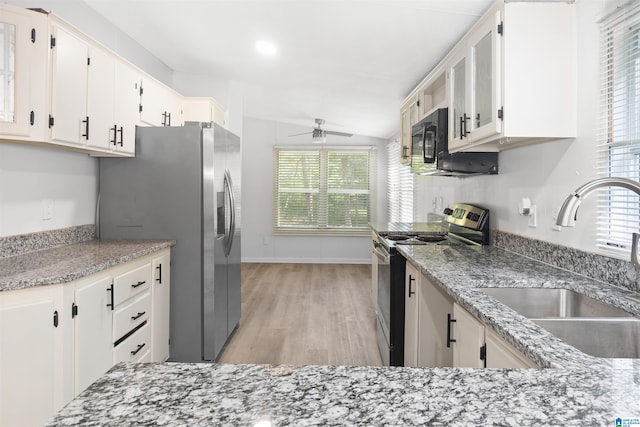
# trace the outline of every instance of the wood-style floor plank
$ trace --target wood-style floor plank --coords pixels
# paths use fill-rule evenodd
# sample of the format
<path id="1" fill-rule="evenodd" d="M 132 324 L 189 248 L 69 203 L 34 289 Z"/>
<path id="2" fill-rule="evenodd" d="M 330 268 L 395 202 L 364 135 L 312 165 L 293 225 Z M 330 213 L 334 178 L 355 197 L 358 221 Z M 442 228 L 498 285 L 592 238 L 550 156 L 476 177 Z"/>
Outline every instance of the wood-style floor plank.
<path id="1" fill-rule="evenodd" d="M 223 363 L 291 364 L 296 365 L 348 365 L 381 366 L 381 361 L 376 342 L 376 320 L 370 297 L 371 266 L 367 265 L 319 264 L 280 264 L 244 263 L 242 267 L 242 317 L 238 328 L 219 359 Z"/>

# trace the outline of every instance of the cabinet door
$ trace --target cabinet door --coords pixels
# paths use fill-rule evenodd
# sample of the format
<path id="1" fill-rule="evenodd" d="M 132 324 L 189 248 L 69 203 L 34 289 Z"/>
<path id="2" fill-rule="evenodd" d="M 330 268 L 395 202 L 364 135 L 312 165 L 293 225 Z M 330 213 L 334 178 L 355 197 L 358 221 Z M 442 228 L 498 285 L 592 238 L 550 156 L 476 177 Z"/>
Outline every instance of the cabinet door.
<path id="1" fill-rule="evenodd" d="M 168 252 L 163 255 L 152 260 L 153 274 L 152 301 L 152 316 L 151 327 L 152 331 L 151 344 L 151 361 L 156 362 L 162 362 L 168 359 L 169 355 L 170 321 L 170 280 L 171 274 L 170 253 Z"/>
<path id="2" fill-rule="evenodd" d="M 44 107 L 37 97 L 44 93 L 44 72 L 46 52 L 41 48 L 47 41 L 46 27 L 37 22 L 31 22 L 37 19 L 32 12 L 0 4 L 0 39 L 4 42 L 0 43 L 0 110 L 0 135 L 21 136 L 25 137 L 30 135 L 32 130 L 31 118 L 33 113 L 34 126 L 38 121 L 41 126 Z M 44 55 L 42 59 L 38 57 Z"/>
<path id="3" fill-rule="evenodd" d="M 54 286 L 49 289 L 7 291 L 0 295 L 0 426 L 33 426 L 42 425 L 67 402 L 60 401 L 62 394 L 61 381 L 56 377 L 61 376 L 61 354 L 59 346 L 61 338 L 62 316 L 60 303 Z M 54 326 L 54 314 L 57 310 L 58 327 Z"/>
<path id="4" fill-rule="evenodd" d="M 114 119 L 115 97 L 114 93 L 115 83 L 116 61 L 114 57 L 98 47 L 91 46 L 89 50 L 90 60 L 88 68 L 88 88 L 87 115 L 90 121 L 88 126 L 89 132 L 87 139 L 87 145 L 105 150 L 109 149 L 115 136 L 114 125 Z"/>
<path id="5" fill-rule="evenodd" d="M 418 366 L 433 367 L 453 367 L 453 349 L 448 344 L 448 319 L 453 313 L 453 301 L 440 287 L 430 282 L 426 277 L 422 275 L 420 284 L 418 321 L 419 325 L 418 352 Z"/>
<path id="6" fill-rule="evenodd" d="M 454 302 L 453 313 L 453 318 L 456 320 L 452 327 L 454 343 L 453 344 L 453 367 L 463 367 L 480 368 L 484 367 L 484 362 L 480 357 L 480 351 L 484 344 L 484 325 L 460 306 Z"/>
<path id="7" fill-rule="evenodd" d="M 401 111 L 401 138 L 400 136 L 401 162 L 403 164 L 411 164 L 411 127 L 409 115 L 409 110 L 408 108 Z"/>
<path id="8" fill-rule="evenodd" d="M 164 126 L 165 120 L 165 112 L 163 107 L 162 92 L 160 84 L 156 81 L 150 78 L 143 77 L 141 82 L 140 101 L 140 121 L 151 126 Z"/>
<path id="9" fill-rule="evenodd" d="M 486 326 L 485 331 L 486 359 L 486 368 L 537 368 L 536 364 L 524 355 L 510 345 L 499 336 L 490 328 Z"/>
<path id="10" fill-rule="evenodd" d="M 77 308 L 77 313 L 74 317 L 75 339 L 75 385 L 74 390 L 76 395 L 81 392 L 113 366 L 112 310 L 109 306 L 112 300 L 110 291 L 112 283 L 111 277 L 106 277 L 101 279 L 78 286 L 75 291 L 75 304 Z"/>
<path id="11" fill-rule="evenodd" d="M 418 351 L 419 337 L 418 332 L 420 327 L 419 322 L 419 304 L 420 274 L 415 267 L 407 263 L 406 267 L 405 286 L 405 311 L 404 366 L 409 366 L 413 367 L 418 366 Z"/>
<path id="12" fill-rule="evenodd" d="M 448 74 L 450 91 L 451 107 L 449 111 L 449 149 L 465 145 L 467 134 L 465 129 L 469 127 L 468 118 L 466 88 L 467 71 L 466 70 L 467 64 L 466 57 L 463 51 L 461 56 L 449 70 Z"/>
<path id="13" fill-rule="evenodd" d="M 115 151 L 124 153 L 135 154 L 135 132 L 140 116 L 140 86 L 142 78 L 141 74 L 133 67 L 121 61 L 117 61 L 116 66 L 115 101 L 114 123 L 111 125 L 116 127 L 116 139 L 112 146 Z"/>
<path id="14" fill-rule="evenodd" d="M 59 142 L 84 145 L 86 141 L 87 95 L 88 69 L 87 63 L 88 59 L 88 46 L 86 42 L 59 25 L 54 25 L 52 31 L 55 38 L 55 46 L 52 50 L 52 103 L 51 114 L 54 121 L 51 127 L 51 139 Z"/>
<path id="15" fill-rule="evenodd" d="M 473 141 L 493 136 L 501 132 L 502 121 L 498 116 L 499 104 L 501 100 L 499 77 L 501 69 L 500 64 L 501 49 L 500 36 L 497 31 L 502 16 L 498 10 L 494 15 L 490 15 L 483 25 L 472 34 L 469 40 L 469 57 L 471 61 L 471 85 L 470 90 L 471 120 L 467 123 L 471 134 L 469 140 Z"/>

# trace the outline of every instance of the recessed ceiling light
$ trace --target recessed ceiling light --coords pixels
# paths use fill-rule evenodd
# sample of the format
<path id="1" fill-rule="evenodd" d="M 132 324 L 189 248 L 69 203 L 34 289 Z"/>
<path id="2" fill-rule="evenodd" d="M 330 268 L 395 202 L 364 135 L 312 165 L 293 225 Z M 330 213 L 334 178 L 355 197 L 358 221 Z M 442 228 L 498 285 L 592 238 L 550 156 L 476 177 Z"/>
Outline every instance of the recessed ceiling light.
<path id="1" fill-rule="evenodd" d="M 256 50 L 260 53 L 264 55 L 273 55 L 277 53 L 277 47 L 271 42 L 264 40 L 258 40 L 256 43 Z"/>

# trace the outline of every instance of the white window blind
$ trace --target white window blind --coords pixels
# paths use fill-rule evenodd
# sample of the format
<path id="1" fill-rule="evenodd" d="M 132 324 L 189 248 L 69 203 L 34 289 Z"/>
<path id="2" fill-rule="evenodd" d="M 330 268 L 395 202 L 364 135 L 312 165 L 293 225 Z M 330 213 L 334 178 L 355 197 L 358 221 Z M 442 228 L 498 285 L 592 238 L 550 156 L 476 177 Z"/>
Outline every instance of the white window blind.
<path id="1" fill-rule="evenodd" d="M 368 226 L 369 222 L 375 221 L 377 156 L 376 150 L 370 147 L 330 148 L 311 149 L 292 147 L 290 148 L 274 148 L 274 223 L 273 228 L 275 234 L 303 234 L 368 235 L 370 231 Z"/>
<path id="2" fill-rule="evenodd" d="M 601 122 L 599 131 L 598 160 L 599 173 L 603 176 L 622 177 L 640 181 L 640 3 L 632 2 L 608 17 L 601 22 L 601 100 L 600 104 Z M 636 194 L 624 189 L 608 188 L 600 191 L 598 198 L 598 247 L 608 254 L 626 257 L 631 248 L 631 233 L 640 230 L 640 201 Z"/>
<path id="3" fill-rule="evenodd" d="M 401 164 L 400 142 L 396 141 L 387 145 L 388 155 L 387 178 L 387 183 L 388 216 L 390 222 L 413 222 L 413 176 L 410 170 L 410 166 Z"/>

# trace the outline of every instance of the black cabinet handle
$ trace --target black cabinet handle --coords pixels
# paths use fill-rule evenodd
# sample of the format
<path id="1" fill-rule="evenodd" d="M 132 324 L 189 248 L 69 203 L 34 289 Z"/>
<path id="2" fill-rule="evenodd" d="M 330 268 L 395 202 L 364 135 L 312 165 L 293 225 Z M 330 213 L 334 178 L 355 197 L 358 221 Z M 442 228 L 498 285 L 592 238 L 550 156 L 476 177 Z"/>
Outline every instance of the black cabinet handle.
<path id="1" fill-rule="evenodd" d="M 462 140 L 464 137 L 464 119 L 461 115 L 460 117 L 460 121 L 459 125 L 460 129 L 460 139 Z"/>
<path id="2" fill-rule="evenodd" d="M 164 112 L 162 114 L 162 126 L 167 126 L 166 121 L 167 123 L 167 114 L 168 113 Z"/>
<path id="3" fill-rule="evenodd" d="M 476 118 L 476 127 L 480 127 L 480 122 L 481 124 L 480 117 L 480 113 L 477 113 Z"/>
<path id="4" fill-rule="evenodd" d="M 59 323 L 59 315 L 57 310 L 55 310 L 53 314 L 53 326 L 57 328 Z"/>
<path id="5" fill-rule="evenodd" d="M 145 312 L 138 312 L 136 316 L 131 316 L 132 321 L 133 320 L 136 320 L 143 316 L 143 315 L 147 313 Z"/>
<path id="6" fill-rule="evenodd" d="M 130 352 L 132 356 L 133 355 L 136 355 L 145 345 L 145 343 L 141 344 L 139 344 L 136 349 L 136 350 Z"/>
<path id="7" fill-rule="evenodd" d="M 415 291 L 412 291 L 412 282 L 416 281 L 414 280 L 416 279 L 411 276 L 413 275 L 409 275 L 409 284 L 408 297 L 411 298 L 411 296 L 415 294 Z"/>
<path id="8" fill-rule="evenodd" d="M 111 144 L 112 142 L 115 147 L 117 144 L 117 125 L 114 125 L 114 127 L 109 129 L 113 131 L 113 140 L 110 140 Z"/>
<path id="9" fill-rule="evenodd" d="M 162 284 L 162 264 L 159 264 L 156 268 L 158 271 L 158 278 L 154 279 L 160 284 Z"/>
<path id="10" fill-rule="evenodd" d="M 107 291 L 110 292 L 110 304 L 109 302 L 106 306 L 111 308 L 112 312 L 114 309 L 114 286 L 112 283 L 108 289 L 107 287 Z"/>
<path id="11" fill-rule="evenodd" d="M 89 116 L 86 116 L 86 119 L 81 121 L 83 122 L 81 123 L 85 123 L 85 133 L 81 135 L 88 140 L 89 140 Z"/>
<path id="12" fill-rule="evenodd" d="M 35 113 L 32 109 L 32 111 L 30 111 L 30 115 L 29 120 L 31 126 L 33 126 L 35 122 Z"/>
<path id="13" fill-rule="evenodd" d="M 456 319 L 452 318 L 452 314 L 448 313 L 447 316 L 447 348 L 451 347 L 451 343 L 457 342 L 456 341 L 456 340 L 451 338 L 451 324 L 456 322 Z"/>
<path id="14" fill-rule="evenodd" d="M 136 288 L 145 284 L 147 282 L 145 281 L 140 281 L 135 284 L 132 284 L 131 286 L 132 288 Z"/>
<path id="15" fill-rule="evenodd" d="M 463 116 L 464 130 L 464 134 L 463 134 L 465 137 L 471 132 L 467 130 L 467 123 L 470 119 L 470 117 L 465 114 L 467 113 L 464 113 Z"/>
<path id="16" fill-rule="evenodd" d="M 123 128 L 122 125 L 118 131 L 120 135 L 120 139 L 118 143 L 122 148 L 123 146 Z"/>

